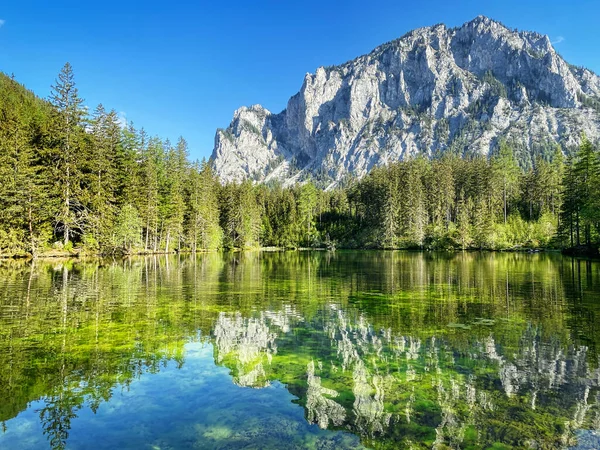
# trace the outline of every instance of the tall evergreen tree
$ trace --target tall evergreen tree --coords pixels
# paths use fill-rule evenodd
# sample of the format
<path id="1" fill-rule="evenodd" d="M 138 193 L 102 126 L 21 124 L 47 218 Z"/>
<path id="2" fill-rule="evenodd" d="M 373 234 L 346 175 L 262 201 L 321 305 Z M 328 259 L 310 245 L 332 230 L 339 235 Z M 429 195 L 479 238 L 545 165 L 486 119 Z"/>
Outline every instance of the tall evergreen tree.
<path id="1" fill-rule="evenodd" d="M 196 162 L 191 168 L 188 179 L 187 196 L 189 200 L 186 216 L 186 235 L 192 251 L 195 252 L 199 249 L 207 250 L 220 248 L 222 241 L 222 231 L 219 225 L 219 211 L 218 182 L 209 164 L 204 159 L 201 164 Z"/>
<path id="2" fill-rule="evenodd" d="M 171 248 L 171 240 L 175 241 L 177 246 L 177 250 L 180 250 L 183 237 L 183 227 L 185 210 L 184 187 L 186 182 L 187 170 L 187 143 L 183 138 L 179 138 L 177 145 L 173 148 L 167 140 L 164 146 L 164 151 L 166 156 L 164 177 L 163 179 L 164 185 L 162 201 L 162 207 L 163 225 L 165 237 L 165 251 L 169 252 Z"/>
<path id="3" fill-rule="evenodd" d="M 100 240 L 102 244 L 109 242 L 116 212 L 116 172 L 115 157 L 121 144 L 120 132 L 114 112 L 107 113 L 101 103 L 94 112 L 91 121 L 91 141 L 89 145 L 88 157 L 85 162 L 88 170 L 86 188 L 86 205 L 89 212 L 89 227 L 94 238 Z"/>
<path id="4" fill-rule="evenodd" d="M 575 187 L 577 198 L 577 224 L 578 228 L 582 226 L 586 245 L 591 245 L 592 241 L 592 227 L 596 225 L 600 221 L 595 206 L 597 202 L 596 196 L 598 192 L 597 188 L 600 181 L 600 160 L 597 153 L 589 140 L 584 135 L 573 169 L 575 177 Z"/>
<path id="5" fill-rule="evenodd" d="M 56 220 L 57 225 L 63 232 L 64 244 L 67 245 L 70 241 L 74 232 L 83 228 L 85 211 L 80 201 L 81 163 L 81 149 L 82 133 L 81 126 L 85 115 L 85 111 L 82 105 L 83 101 L 79 96 L 74 77 L 72 66 L 67 62 L 62 69 L 55 83 L 51 88 L 50 102 L 54 107 L 53 121 L 51 131 L 51 138 L 55 141 L 50 153 L 50 157 L 54 170 L 54 175 L 60 203 Z"/>
<path id="6" fill-rule="evenodd" d="M 141 158 L 142 197 L 141 201 L 142 209 L 142 219 L 144 223 L 145 232 L 144 243 L 144 249 L 147 251 L 151 250 L 155 252 L 158 251 L 159 237 L 159 229 L 160 187 L 161 167 L 164 161 L 162 143 L 158 138 L 153 138 L 148 140 L 144 130 L 142 129 L 139 134 L 140 146 L 142 155 Z"/>
<path id="7" fill-rule="evenodd" d="M 564 177 L 564 181 L 563 200 L 561 212 L 561 220 L 559 232 L 563 238 L 563 241 L 567 241 L 567 245 L 571 247 L 580 244 L 579 233 L 579 202 L 577 185 L 577 181 L 574 169 L 574 158 L 570 154 L 565 164 Z"/>
<path id="8" fill-rule="evenodd" d="M 302 240 L 304 245 L 310 246 L 315 241 L 315 219 L 318 203 L 317 191 L 314 185 L 310 182 L 308 182 L 299 187 L 297 201 L 297 208 L 302 230 Z"/>
<path id="9" fill-rule="evenodd" d="M 4 250 L 11 253 L 28 251 L 35 255 L 39 248 L 51 233 L 49 226 L 49 217 L 52 213 L 48 195 L 48 181 L 40 154 L 44 144 L 44 127 L 48 119 L 48 108 L 16 82 L 0 74 L 0 154 L 0 253 Z"/>
<path id="10" fill-rule="evenodd" d="M 501 142 L 498 153 L 492 160 L 492 169 L 500 188 L 502 194 L 503 214 L 504 223 L 506 224 L 509 209 L 511 204 L 518 192 L 519 177 L 520 171 L 513 150 L 505 142 Z"/>

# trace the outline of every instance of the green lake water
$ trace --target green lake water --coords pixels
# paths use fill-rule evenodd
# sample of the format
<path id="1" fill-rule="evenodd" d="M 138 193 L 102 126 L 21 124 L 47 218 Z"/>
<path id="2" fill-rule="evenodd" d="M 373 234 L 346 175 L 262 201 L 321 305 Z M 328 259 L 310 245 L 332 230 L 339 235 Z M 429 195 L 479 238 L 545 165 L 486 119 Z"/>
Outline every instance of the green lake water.
<path id="1" fill-rule="evenodd" d="M 600 448 L 600 263 L 575 260 L 555 254 L 364 252 L 258 252 L 138 258 L 121 261 L 103 260 L 34 262 L 0 261 L 0 449 L 147 449 L 304 448 L 327 449 L 360 448 L 421 449 Z"/>

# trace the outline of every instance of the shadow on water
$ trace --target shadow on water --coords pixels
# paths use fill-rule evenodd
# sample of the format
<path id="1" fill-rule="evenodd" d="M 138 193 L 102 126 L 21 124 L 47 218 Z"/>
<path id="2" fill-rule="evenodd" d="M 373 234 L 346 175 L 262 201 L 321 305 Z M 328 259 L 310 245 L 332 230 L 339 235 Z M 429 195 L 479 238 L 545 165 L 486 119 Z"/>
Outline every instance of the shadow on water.
<path id="1" fill-rule="evenodd" d="M 147 446 L 157 448 L 277 448 L 284 444 L 292 448 L 355 448 L 360 445 L 373 448 L 598 448 L 600 444 L 600 372 L 599 365 L 600 263 L 572 259 L 552 254 L 361 252 L 330 252 L 245 253 L 136 258 L 123 261 L 0 262 L 0 447 L 15 448 L 117 448 Z"/>

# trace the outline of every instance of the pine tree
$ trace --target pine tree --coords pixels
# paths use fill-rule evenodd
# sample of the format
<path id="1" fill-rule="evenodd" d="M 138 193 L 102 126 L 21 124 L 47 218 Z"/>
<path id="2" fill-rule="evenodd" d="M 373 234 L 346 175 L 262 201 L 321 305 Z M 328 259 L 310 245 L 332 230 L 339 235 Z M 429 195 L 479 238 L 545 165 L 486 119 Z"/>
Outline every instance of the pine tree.
<path id="1" fill-rule="evenodd" d="M 423 158 L 416 158 L 418 159 L 407 161 L 404 167 L 403 178 L 400 184 L 403 188 L 403 196 L 401 202 L 401 216 L 404 223 L 404 229 L 402 234 L 411 246 L 422 246 L 424 241 L 425 233 L 425 229 L 428 221 L 427 212 L 425 205 L 425 190 L 423 182 L 427 168 L 427 164 Z"/>
<path id="2" fill-rule="evenodd" d="M 107 113 L 101 104 L 94 111 L 91 122 L 91 141 L 89 145 L 88 157 L 85 163 L 87 167 L 86 200 L 86 206 L 90 213 L 89 223 L 93 241 L 99 241 L 101 246 L 110 241 L 116 210 L 116 174 L 115 157 L 121 145 L 121 136 L 114 111 Z"/>
<path id="3" fill-rule="evenodd" d="M 226 248 L 251 248 L 259 245 L 259 241 L 261 222 L 256 196 L 252 185 L 248 180 L 238 185 L 234 183 L 227 184 L 221 189 L 220 198 L 220 223 L 224 233 L 224 244 Z"/>
<path id="4" fill-rule="evenodd" d="M 505 215 L 506 211 L 504 200 L 508 200 L 508 189 L 504 189 L 503 176 L 498 177 L 498 172 L 494 170 L 494 163 L 482 157 L 474 157 L 467 165 L 469 173 L 467 200 L 471 214 L 472 233 L 473 245 L 478 249 L 491 248 L 495 245 L 493 229 L 498 210 Z M 502 182 L 497 183 L 498 179 Z"/>
<path id="5" fill-rule="evenodd" d="M 381 233 L 380 245 L 384 248 L 395 248 L 397 245 L 397 240 L 400 229 L 399 218 L 400 187 L 399 182 L 400 173 L 398 164 L 388 169 L 385 174 L 381 173 L 380 183 L 381 209 L 379 212 L 381 219 L 380 227 Z"/>
<path id="6" fill-rule="evenodd" d="M 560 217 L 561 217 L 559 229 L 559 233 L 563 238 L 563 242 L 568 240 L 568 244 L 571 248 L 579 244 L 578 212 L 579 204 L 577 182 L 574 169 L 574 160 L 572 155 L 569 155 L 565 164 L 563 190 L 562 195 L 563 199 Z"/>
<path id="7" fill-rule="evenodd" d="M 239 230 L 239 235 L 241 244 L 241 248 L 251 248 L 259 246 L 260 226 L 261 225 L 260 214 L 254 189 L 251 182 L 245 181 L 239 185 L 239 204 L 241 212 L 241 222 Z"/>
<path id="8" fill-rule="evenodd" d="M 142 129 L 139 134 L 140 147 L 142 156 L 141 167 L 142 188 L 141 203 L 142 218 L 145 230 L 144 245 L 145 251 L 153 250 L 154 252 L 158 251 L 159 231 L 160 186 L 161 168 L 164 160 L 162 142 L 157 138 L 147 140 L 146 132 Z"/>
<path id="9" fill-rule="evenodd" d="M 506 225 L 508 213 L 511 203 L 514 199 L 518 191 L 519 176 L 520 172 L 513 150 L 505 142 L 501 142 L 498 153 L 492 160 L 492 169 L 498 183 L 499 183 L 502 195 L 503 213 L 504 222 Z"/>
<path id="10" fill-rule="evenodd" d="M 48 108 L 16 82 L 0 74 L 0 115 L 3 119 L 0 123 L 0 253 L 4 247 L 10 254 L 27 251 L 35 255 L 51 234 L 49 223 L 51 208 L 47 195 L 48 187 L 44 168 L 39 154 L 43 144 L 44 125 L 48 120 Z"/>
<path id="11" fill-rule="evenodd" d="M 586 245 L 590 246 L 592 242 L 592 228 L 599 220 L 596 206 L 597 202 L 596 196 L 598 183 L 600 182 L 600 161 L 597 153 L 589 140 L 584 136 L 579 150 L 576 159 L 573 170 L 575 177 L 575 189 L 577 197 L 577 228 L 583 226 L 584 239 Z"/>
<path id="12" fill-rule="evenodd" d="M 200 165 L 197 161 L 189 171 L 187 192 L 188 204 L 186 215 L 186 234 L 188 242 L 190 242 L 191 250 L 195 253 L 199 248 L 205 250 L 220 248 L 222 241 L 222 231 L 219 224 L 218 182 L 209 164 L 204 159 Z"/>
<path id="13" fill-rule="evenodd" d="M 114 110 L 110 112 L 118 120 L 112 121 L 114 125 L 113 133 L 119 133 L 120 137 L 114 157 L 115 169 L 115 194 L 117 205 L 132 204 L 139 210 L 140 206 L 141 186 L 141 168 L 139 162 L 142 157 L 142 148 L 144 144 L 138 139 L 138 135 L 131 121 L 124 128 L 120 123 L 117 115 Z"/>
<path id="14" fill-rule="evenodd" d="M 443 226 L 446 230 L 452 219 L 452 209 L 454 201 L 455 180 L 454 177 L 454 156 L 443 156 L 442 158 L 431 163 L 431 169 L 428 174 L 427 184 L 429 215 L 433 224 L 437 226 Z"/>
<path id="15" fill-rule="evenodd" d="M 80 169 L 81 125 L 85 114 L 82 106 L 83 100 L 79 96 L 74 79 L 74 75 L 71 65 L 67 62 L 62 69 L 55 83 L 51 88 L 50 102 L 55 107 L 52 128 L 52 137 L 55 141 L 50 157 L 53 165 L 60 205 L 56 219 L 57 224 L 63 232 L 65 246 L 69 243 L 76 229 L 83 229 L 85 212 L 79 198 L 80 192 L 79 185 L 81 176 Z"/>
<path id="16" fill-rule="evenodd" d="M 549 207 L 552 214 L 556 215 L 560 212 L 562 204 L 563 180 L 564 179 L 565 163 L 563 152 L 560 146 L 556 145 L 550 166 L 551 166 L 550 176 L 548 182 Z"/>
<path id="17" fill-rule="evenodd" d="M 183 237 L 183 227 L 185 208 L 184 187 L 186 182 L 187 170 L 187 143 L 183 138 L 179 138 L 178 142 L 175 148 L 171 147 L 170 143 L 166 142 L 164 146 L 166 158 L 165 165 L 163 197 L 162 198 L 162 208 L 163 224 L 165 236 L 165 251 L 169 252 L 172 238 L 177 244 L 177 250 L 180 250 Z"/>
<path id="18" fill-rule="evenodd" d="M 316 235 L 315 220 L 317 204 L 318 204 L 317 190 L 311 181 L 300 186 L 297 196 L 297 208 L 302 230 L 302 240 L 304 245 L 312 246 L 317 236 Z"/>
<path id="19" fill-rule="evenodd" d="M 470 247 L 472 243 L 471 228 L 470 218 L 472 213 L 472 200 L 465 201 L 464 195 L 464 191 L 461 191 L 456 210 L 457 226 L 456 239 L 462 250 L 464 250 Z"/>
<path id="20" fill-rule="evenodd" d="M 112 236 L 112 248 L 116 250 L 120 250 L 124 253 L 131 254 L 134 247 L 140 247 L 142 240 L 142 221 L 136 208 L 132 205 L 126 203 L 119 211 L 116 218 Z"/>

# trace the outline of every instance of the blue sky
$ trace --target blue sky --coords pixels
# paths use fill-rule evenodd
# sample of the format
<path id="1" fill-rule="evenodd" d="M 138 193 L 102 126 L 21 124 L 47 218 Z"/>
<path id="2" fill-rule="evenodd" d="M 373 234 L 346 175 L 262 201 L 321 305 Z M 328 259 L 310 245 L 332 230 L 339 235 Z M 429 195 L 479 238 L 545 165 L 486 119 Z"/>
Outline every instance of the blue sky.
<path id="1" fill-rule="evenodd" d="M 181 134 L 189 141 L 192 158 L 209 157 L 212 150 L 215 128 L 228 126 L 234 110 L 240 106 L 260 103 L 274 113 L 284 109 L 289 97 L 299 90 L 305 73 L 324 65 L 338 64 L 368 52 L 381 43 L 394 39 L 415 28 L 442 22 L 455 27 L 481 14 L 501 21 L 508 26 L 548 34 L 559 52 L 571 63 L 585 66 L 600 74 L 600 34 L 596 31 L 600 17 L 600 1 L 529 0 L 477 1 L 376 1 L 270 1 L 256 0 L 219 2 L 193 1 L 113 1 L 92 2 L 65 0 L 56 2 L 19 0 L 0 2 L 0 70 L 10 74 L 41 96 L 47 96 L 56 75 L 66 61 L 72 62 L 81 95 L 91 108 L 101 103 L 122 113 L 138 127 L 143 126 L 149 133 L 174 140 Z"/>

